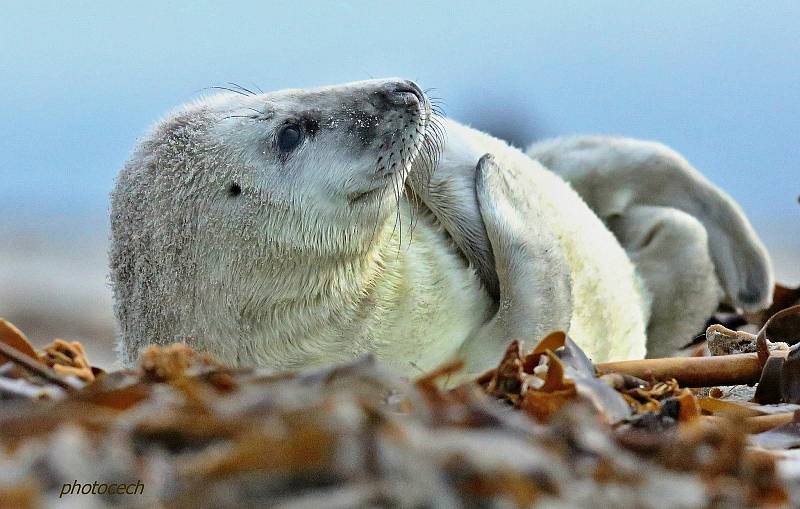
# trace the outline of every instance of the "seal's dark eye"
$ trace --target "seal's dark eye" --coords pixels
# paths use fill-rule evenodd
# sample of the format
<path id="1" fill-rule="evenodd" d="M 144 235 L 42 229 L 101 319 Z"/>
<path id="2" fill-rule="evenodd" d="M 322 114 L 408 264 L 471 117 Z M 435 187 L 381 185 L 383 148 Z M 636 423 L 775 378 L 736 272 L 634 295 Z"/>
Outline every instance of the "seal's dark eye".
<path id="1" fill-rule="evenodd" d="M 295 124 L 290 124 L 283 127 L 278 134 L 278 147 L 283 152 L 289 152 L 298 146 L 302 140 L 303 136 L 300 126 Z"/>
<path id="2" fill-rule="evenodd" d="M 241 187 L 237 182 L 236 184 L 235 182 L 230 184 L 228 188 L 228 192 L 229 196 L 234 197 L 236 197 L 240 195 L 242 191 Z"/>

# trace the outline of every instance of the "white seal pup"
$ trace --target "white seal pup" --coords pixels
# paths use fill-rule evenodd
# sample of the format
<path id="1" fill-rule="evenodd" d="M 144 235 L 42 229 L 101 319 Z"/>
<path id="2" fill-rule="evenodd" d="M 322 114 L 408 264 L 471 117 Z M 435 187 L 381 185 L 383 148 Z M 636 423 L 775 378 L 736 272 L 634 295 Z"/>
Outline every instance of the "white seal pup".
<path id="1" fill-rule="evenodd" d="M 476 144 L 466 151 L 458 144 L 459 126 L 450 121 L 442 160 L 471 164 L 480 214 L 479 233 L 489 237 L 497 279 L 496 299 L 435 215 L 401 192 L 412 165 L 435 162 L 442 140 L 428 101 L 415 84 L 400 80 L 377 80 L 309 90 L 288 90 L 259 95 L 228 93 L 200 100 L 178 109 L 150 131 L 121 171 L 112 197 L 110 266 L 123 363 L 130 364 L 146 344 L 185 341 L 232 364 L 256 364 L 286 369 L 325 364 L 369 352 L 408 373 L 429 369 L 460 354 L 473 374 L 495 364 L 509 338 L 535 339 L 552 330 L 570 328 L 596 358 L 641 356 L 644 352 L 644 317 L 632 269 L 619 245 L 567 184 L 542 169 L 543 180 L 563 191 L 563 210 L 578 210 L 585 228 L 570 232 L 553 227 L 552 207 L 525 200 L 524 186 L 536 187 L 534 176 L 498 168 L 483 152 L 508 146 L 485 135 L 486 147 Z M 622 296 L 625 306 L 571 306 L 576 283 L 598 276 L 589 270 L 576 274 L 576 266 L 608 266 L 618 280 L 600 276 L 590 284 Z M 591 245 L 600 236 L 603 256 L 581 261 L 563 249 L 564 243 Z M 531 167 L 537 164 L 517 151 L 498 160 Z M 612 330 L 601 338 L 591 338 L 592 324 Z M 509 189 L 507 175 L 519 174 L 520 188 Z M 413 235 L 407 226 L 416 215 Z"/>
<path id="2" fill-rule="evenodd" d="M 457 355 L 464 356 L 472 374 L 493 365 L 511 337 L 534 341 L 553 329 L 567 329 L 595 360 L 641 357 L 645 352 L 645 329 L 649 320 L 650 298 L 621 245 L 578 195 L 562 180 L 519 151 L 487 135 L 433 116 L 428 100 L 415 84 L 401 80 L 373 80 L 310 90 L 287 90 L 265 94 L 229 93 L 196 101 L 174 112 L 150 131 L 121 171 L 112 198 L 111 276 L 120 331 L 120 357 L 129 364 L 145 344 L 185 341 L 232 364 L 256 364 L 286 369 L 325 364 L 368 352 L 408 373 L 428 369 Z M 440 151 L 440 164 L 431 177 L 431 172 Z M 414 192 L 402 193 L 406 183 Z"/>

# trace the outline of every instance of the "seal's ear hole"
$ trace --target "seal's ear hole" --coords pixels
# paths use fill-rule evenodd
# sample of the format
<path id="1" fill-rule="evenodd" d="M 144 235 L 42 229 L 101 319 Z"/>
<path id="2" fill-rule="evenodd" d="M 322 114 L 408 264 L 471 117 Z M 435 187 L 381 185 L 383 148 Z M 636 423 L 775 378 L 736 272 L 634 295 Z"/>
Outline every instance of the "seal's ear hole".
<path id="1" fill-rule="evenodd" d="M 234 182 L 228 186 L 228 195 L 231 197 L 236 197 L 240 195 L 242 191 L 241 187 L 238 183 Z"/>

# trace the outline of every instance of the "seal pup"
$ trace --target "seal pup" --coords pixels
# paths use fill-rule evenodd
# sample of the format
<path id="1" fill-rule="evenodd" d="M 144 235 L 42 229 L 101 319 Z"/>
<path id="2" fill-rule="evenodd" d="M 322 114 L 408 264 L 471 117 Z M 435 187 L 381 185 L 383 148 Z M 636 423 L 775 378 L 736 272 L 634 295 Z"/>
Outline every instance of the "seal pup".
<path id="1" fill-rule="evenodd" d="M 429 369 L 459 354 L 474 374 L 494 364 L 510 338 L 536 340 L 549 331 L 568 328 L 596 358 L 641 356 L 644 352 L 644 312 L 634 273 L 620 246 L 574 192 L 561 180 L 543 170 L 537 184 L 537 173 L 502 167 L 484 153 L 508 147 L 486 136 L 487 145 L 459 146 L 456 122 L 437 120 L 425 95 L 411 81 L 375 80 L 307 90 L 286 90 L 264 94 L 226 93 L 195 101 L 168 115 L 145 136 L 119 174 L 112 196 L 110 272 L 120 330 L 119 350 L 123 363 L 130 364 L 146 344 L 184 341 L 233 365 L 254 364 L 286 369 L 326 364 L 368 352 L 408 373 Z M 498 281 L 494 288 L 482 282 L 478 269 L 444 225 L 443 207 L 429 208 L 402 189 L 413 166 L 415 176 L 428 175 L 440 152 L 441 160 L 471 164 L 480 219 L 479 234 L 487 235 L 492 263 L 480 265 Z M 526 199 L 525 189 L 534 190 L 539 184 L 556 188 L 542 193 L 560 195 L 579 227 L 568 233 L 548 216 L 561 209 Z M 584 306 L 585 291 L 578 292 L 580 305 L 572 306 L 576 280 L 622 295 L 623 306 Z M 565 252 L 564 243 L 595 245 L 604 255 L 586 259 L 588 251 Z M 528 168 L 537 164 L 517 151 L 498 160 Z M 588 332 L 601 326 L 614 332 L 597 339 Z M 444 124 L 451 139 L 443 146 Z"/>
<path id="2" fill-rule="evenodd" d="M 241 91 L 201 99 L 178 109 L 152 128 L 120 172 L 112 198 L 111 277 L 120 332 L 119 354 L 128 365 L 145 344 L 184 341 L 233 365 L 252 364 L 288 369 L 331 363 L 368 352 L 409 374 L 432 368 L 456 355 L 466 358 L 468 372 L 475 373 L 494 365 L 511 337 L 534 341 L 553 329 L 567 330 L 595 360 L 643 357 L 651 303 L 649 293 L 619 242 L 568 184 L 523 153 L 490 136 L 434 115 L 429 101 L 415 84 L 400 79 L 365 81 L 331 87 L 257 94 Z"/>

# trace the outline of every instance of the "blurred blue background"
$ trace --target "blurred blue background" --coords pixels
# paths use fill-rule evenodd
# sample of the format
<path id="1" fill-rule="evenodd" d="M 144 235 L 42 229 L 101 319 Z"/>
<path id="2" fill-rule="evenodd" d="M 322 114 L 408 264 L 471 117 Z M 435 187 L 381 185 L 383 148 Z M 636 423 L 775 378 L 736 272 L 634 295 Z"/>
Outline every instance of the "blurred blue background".
<path id="1" fill-rule="evenodd" d="M 570 133 L 608 133 L 660 140 L 675 148 L 739 201 L 770 248 L 783 281 L 797 284 L 800 273 L 800 2 L 535 2 L 239 2 L 223 8 L 216 2 L 5 2 L 0 17 L 0 112 L 0 244 L 0 312 L 45 339 L 51 334 L 111 337 L 110 301 L 105 280 L 105 245 L 108 197 L 116 173 L 140 134 L 163 113 L 210 87 L 231 81 L 265 90 L 327 84 L 375 77 L 400 76 L 414 79 L 443 100 L 446 114 L 521 145 L 538 138 Z M 43 306 L 53 309 L 52 316 L 37 316 Z"/>

